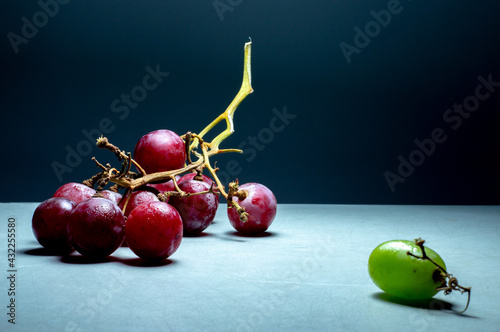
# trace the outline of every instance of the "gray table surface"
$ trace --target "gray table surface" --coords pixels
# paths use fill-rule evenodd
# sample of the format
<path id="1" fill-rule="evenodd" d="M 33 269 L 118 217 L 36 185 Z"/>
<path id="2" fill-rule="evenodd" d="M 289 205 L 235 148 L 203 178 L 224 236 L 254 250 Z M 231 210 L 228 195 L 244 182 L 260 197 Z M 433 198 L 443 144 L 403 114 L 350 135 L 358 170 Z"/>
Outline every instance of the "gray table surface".
<path id="1" fill-rule="evenodd" d="M 99 263 L 88 262 L 76 254 L 65 258 L 47 255 L 34 238 L 31 229 L 31 218 L 37 203 L 0 203 L 0 244 L 1 248 L 0 331 L 282 331 L 492 331 L 500 331 L 500 286 L 496 285 L 500 280 L 500 206 L 390 206 L 368 205 L 279 205 L 278 214 L 268 233 L 261 237 L 244 237 L 236 235 L 227 220 L 225 205 L 221 205 L 214 222 L 202 236 L 184 238 L 179 249 L 166 264 L 159 266 L 146 266 L 126 247 L 119 248 L 107 261 Z M 458 293 L 449 295 L 439 294 L 431 301 L 416 304 L 404 303 L 388 297 L 373 284 L 367 272 L 367 260 L 372 250 L 383 241 L 394 239 L 413 239 L 419 237 L 426 239 L 426 244 L 440 254 L 461 284 L 473 286 L 470 308 L 464 315 L 457 314 L 466 303 L 466 296 Z M 7 225 L 9 217 L 14 218 L 16 226 L 15 291 L 16 314 L 15 325 L 8 323 L 9 289 L 7 251 Z"/>

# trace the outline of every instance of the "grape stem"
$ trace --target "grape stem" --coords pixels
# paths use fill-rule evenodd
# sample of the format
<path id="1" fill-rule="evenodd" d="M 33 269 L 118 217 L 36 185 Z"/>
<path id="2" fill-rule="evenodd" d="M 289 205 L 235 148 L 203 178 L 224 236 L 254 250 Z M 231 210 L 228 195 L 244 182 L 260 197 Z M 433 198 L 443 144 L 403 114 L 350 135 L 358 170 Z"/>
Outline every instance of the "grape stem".
<path id="1" fill-rule="evenodd" d="M 225 111 L 221 114 L 199 133 L 200 139 L 221 121 L 226 119 L 226 129 L 212 140 L 210 146 L 212 150 L 218 150 L 219 144 L 232 134 L 234 131 L 233 117 L 236 110 L 240 103 L 250 94 L 254 91 L 251 85 L 251 47 L 252 41 L 245 43 L 244 50 L 244 59 L 243 80 L 239 91 Z M 198 146 L 198 142 L 194 141 L 190 146 L 189 150 L 192 150 Z"/>
<path id="2" fill-rule="evenodd" d="M 248 194 L 248 191 L 244 190 L 239 190 L 239 183 L 237 179 L 235 181 L 229 184 L 229 188 L 227 200 L 230 208 L 236 208 L 239 218 L 242 222 L 246 222 L 248 219 L 248 213 L 233 200 L 233 197 L 238 197 L 239 200 L 242 200 L 246 198 Z"/>
<path id="3" fill-rule="evenodd" d="M 431 258 L 427 255 L 424 246 L 425 240 L 419 238 L 415 239 L 415 243 L 421 250 L 423 256 L 418 256 L 408 251 L 407 255 L 414 257 L 418 259 L 428 260 L 435 265 L 437 269 L 441 271 L 442 283 L 441 287 L 436 288 L 436 291 L 443 291 L 445 295 L 449 294 L 454 290 L 459 291 L 463 294 L 465 291 L 468 295 L 467 303 L 464 309 L 458 313 L 462 313 L 466 311 L 469 305 L 470 301 L 471 287 L 465 287 L 458 284 L 458 280 L 451 274 L 446 271 L 443 267 L 438 264 Z"/>
<path id="4" fill-rule="evenodd" d="M 107 138 L 101 136 L 101 137 L 97 139 L 97 141 L 96 145 L 100 148 L 104 148 L 114 152 L 120 161 L 128 158 L 127 154 L 123 151 L 122 151 L 117 147 L 110 143 L 109 142 Z M 141 175 L 145 175 L 146 173 L 143 169 L 136 161 L 131 158 L 130 158 L 129 162 L 132 162 L 137 169 Z"/>
<path id="5" fill-rule="evenodd" d="M 216 173 L 218 169 L 213 167 L 210 162 L 210 157 L 221 153 L 234 152 L 243 153 L 238 149 L 220 149 L 219 145 L 234 132 L 233 116 L 237 108 L 246 97 L 254 91 L 251 85 L 251 40 L 244 45 L 244 57 L 243 80 L 239 91 L 225 111 L 214 120 L 198 134 L 189 132 L 181 136 L 185 143 L 187 155 L 187 166 L 174 170 L 147 174 L 143 168 L 132 158 L 130 153 L 126 153 L 114 145 L 105 137 L 98 138 L 96 145 L 100 148 L 113 152 L 122 164 L 121 170 L 113 169 L 109 164 L 105 166 L 93 159 L 102 172 L 83 182 L 92 188 L 97 182 L 100 188 L 105 183 L 112 182 L 116 184 L 114 188 L 122 187 L 126 189 L 122 202 L 124 212 L 130 198 L 130 194 L 137 188 L 144 186 L 149 183 L 172 180 L 177 193 L 172 192 L 168 194 L 183 197 L 190 196 L 178 187 L 175 176 L 192 171 L 199 172 L 206 168 L 214 179 L 218 190 L 228 202 L 229 207 L 235 207 L 243 221 L 247 221 L 247 212 L 237 203 L 232 200 L 235 191 L 229 196 Z M 215 137 L 211 142 L 205 142 L 202 137 L 224 119 L 226 122 L 226 129 Z M 137 169 L 138 174 L 130 171 L 132 164 Z M 192 162 L 191 153 L 199 159 Z M 212 187 L 208 192 L 214 192 Z M 196 149 L 201 148 L 201 153 Z"/>
<path id="6" fill-rule="evenodd" d="M 181 189 L 174 191 L 168 191 L 161 193 L 157 195 L 158 197 L 161 201 L 165 201 L 169 197 L 175 196 L 177 197 L 184 198 L 192 196 L 206 194 L 211 194 L 218 195 L 220 194 L 214 190 L 213 183 L 210 188 L 207 190 L 202 191 L 193 193 L 186 192 L 181 190 Z"/>

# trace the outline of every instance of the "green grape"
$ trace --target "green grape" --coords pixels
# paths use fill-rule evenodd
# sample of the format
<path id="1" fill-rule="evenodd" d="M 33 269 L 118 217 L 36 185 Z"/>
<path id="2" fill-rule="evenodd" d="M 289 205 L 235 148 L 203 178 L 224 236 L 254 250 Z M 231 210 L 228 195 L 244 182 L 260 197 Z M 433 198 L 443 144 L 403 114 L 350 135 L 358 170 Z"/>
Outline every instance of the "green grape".
<path id="1" fill-rule="evenodd" d="M 423 255 L 422 250 L 415 241 L 399 240 L 393 240 L 382 243 L 374 249 L 369 258 L 368 265 L 369 274 L 374 283 L 381 289 L 388 294 L 405 299 L 425 299 L 432 298 L 445 283 L 446 277 L 446 267 L 444 262 L 440 256 L 430 248 L 424 247 L 426 255 L 443 269 L 439 269 L 430 259 L 422 259 Z"/>

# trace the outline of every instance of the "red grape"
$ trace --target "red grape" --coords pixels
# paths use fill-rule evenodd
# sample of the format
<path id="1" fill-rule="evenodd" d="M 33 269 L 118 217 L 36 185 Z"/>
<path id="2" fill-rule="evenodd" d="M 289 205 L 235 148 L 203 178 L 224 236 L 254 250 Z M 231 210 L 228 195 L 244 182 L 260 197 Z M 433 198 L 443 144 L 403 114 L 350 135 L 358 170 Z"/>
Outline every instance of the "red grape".
<path id="1" fill-rule="evenodd" d="M 143 136 L 137 143 L 134 152 L 134 158 L 148 174 L 156 172 L 167 171 L 181 168 L 185 165 L 186 156 L 185 145 L 181 138 L 175 133 L 169 130 L 161 129 L 149 133 Z"/>
<path id="2" fill-rule="evenodd" d="M 214 219 L 218 206 L 218 198 L 216 194 L 208 193 L 181 198 L 177 196 L 172 196 L 169 201 L 171 205 L 175 207 L 180 212 L 184 227 L 184 234 L 191 235 L 195 235 L 200 233 L 208 227 Z M 210 189 L 210 185 L 206 182 L 195 180 L 188 180 L 180 183 L 178 188 L 188 193 L 197 193 Z"/>
<path id="3" fill-rule="evenodd" d="M 211 185 L 213 184 L 213 189 L 215 193 L 218 193 L 217 187 L 215 181 L 213 180 L 209 177 L 203 174 L 201 174 L 203 180 L 202 181 Z M 184 175 L 178 180 L 178 184 L 180 184 L 180 183 L 188 180 L 192 180 L 196 177 L 197 173 L 188 173 Z M 216 195 L 215 196 L 217 200 L 217 205 L 219 202 L 219 197 L 220 196 Z"/>
<path id="4" fill-rule="evenodd" d="M 122 198 L 122 196 L 120 193 L 114 192 L 110 190 L 103 190 L 102 193 L 103 196 L 118 205 Z"/>
<path id="5" fill-rule="evenodd" d="M 128 217 L 132 210 L 136 208 L 138 206 L 142 204 L 155 201 L 159 201 L 158 197 L 152 192 L 148 191 L 134 191 L 131 195 L 126 208 L 124 212 L 124 215 Z M 121 209 L 122 207 L 123 210 L 124 200 L 120 206 Z"/>
<path id="6" fill-rule="evenodd" d="M 75 249 L 82 255 L 95 258 L 103 258 L 113 253 L 122 243 L 124 238 L 124 234 L 123 230 L 125 222 L 125 218 L 119 207 L 108 199 L 98 197 L 94 197 L 85 201 L 78 203 L 72 211 L 68 224 L 68 234 L 70 242 Z"/>
<path id="7" fill-rule="evenodd" d="M 171 180 L 167 180 L 169 181 L 158 183 L 150 183 L 146 185 L 148 186 L 156 189 L 161 193 L 163 193 L 167 191 L 174 191 L 175 189 L 174 182 Z M 176 181 L 179 182 L 179 179 L 182 178 L 178 175 L 176 175 Z"/>
<path id="8" fill-rule="evenodd" d="M 134 209 L 130 214 L 125 225 L 125 239 L 130 249 L 138 256 L 144 259 L 153 260 L 162 260 L 172 255 L 179 248 L 183 235 L 183 227 L 181 218 L 177 210 L 167 203 L 159 202 L 151 202 L 143 204 Z"/>
<path id="9" fill-rule="evenodd" d="M 94 189 L 87 186 L 81 183 L 70 182 L 65 184 L 58 188 L 58 190 L 54 193 L 53 197 L 63 197 L 73 201 L 76 203 L 79 203 L 90 198 L 94 195 L 96 191 Z"/>
<path id="10" fill-rule="evenodd" d="M 146 185 L 148 186 L 157 189 L 160 193 L 164 193 L 170 191 L 175 191 L 175 189 L 174 182 L 171 180 L 167 180 L 169 181 L 158 183 L 150 183 Z M 168 202 L 170 198 L 166 197 L 163 201 Z M 176 180 L 177 182 L 180 178 L 180 176 L 178 175 L 176 175 Z"/>
<path id="11" fill-rule="evenodd" d="M 34 212 L 32 219 L 32 229 L 35 237 L 42 246 L 48 249 L 63 253 L 71 251 L 72 247 L 69 241 L 67 233 L 67 222 L 70 214 L 77 203 L 62 197 L 53 197 L 46 200 L 39 205 Z"/>
<path id="12" fill-rule="evenodd" d="M 254 183 L 248 183 L 239 186 L 239 190 L 246 191 L 247 196 L 241 200 L 233 196 L 233 200 L 238 203 L 241 207 L 245 208 L 245 212 L 249 214 L 246 222 L 241 221 L 235 208 L 233 208 L 228 205 L 228 215 L 231 225 L 239 232 L 246 234 L 254 234 L 266 231 L 273 221 L 276 215 L 277 209 L 277 201 L 272 191 L 262 184 Z"/>
<path id="13" fill-rule="evenodd" d="M 197 173 L 186 173 L 188 174 L 184 174 L 178 181 L 178 183 L 182 183 L 181 182 L 194 179 L 196 177 Z M 209 177 L 203 174 L 201 174 L 203 181 L 209 184 L 214 184 L 214 189 L 215 187 L 215 182 Z"/>

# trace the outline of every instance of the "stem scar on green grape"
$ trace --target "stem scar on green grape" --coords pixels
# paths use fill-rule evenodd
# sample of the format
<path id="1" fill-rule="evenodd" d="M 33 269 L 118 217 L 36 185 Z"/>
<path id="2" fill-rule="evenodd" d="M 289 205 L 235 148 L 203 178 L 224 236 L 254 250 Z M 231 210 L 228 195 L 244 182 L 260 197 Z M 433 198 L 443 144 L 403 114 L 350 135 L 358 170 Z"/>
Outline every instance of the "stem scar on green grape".
<path id="1" fill-rule="evenodd" d="M 251 83 L 251 47 L 252 43 L 251 39 L 244 46 L 244 55 L 243 78 L 240 89 L 225 111 L 214 120 L 198 134 L 189 132 L 181 136 L 186 146 L 187 160 L 185 167 L 173 170 L 147 174 L 138 162 L 132 158 L 130 153 L 121 150 L 113 144 L 105 137 L 98 138 L 96 145 L 100 148 L 113 152 L 121 163 L 121 170 L 114 168 L 109 164 L 103 165 L 94 158 L 92 158 L 96 164 L 103 171 L 82 182 L 90 187 L 98 186 L 97 190 L 102 190 L 110 182 L 116 183 L 109 189 L 117 192 L 119 188 L 126 188 L 122 199 L 124 211 L 131 194 L 136 188 L 143 187 L 147 184 L 155 182 L 173 181 L 175 191 L 162 193 L 164 197 L 171 196 L 187 197 L 191 195 L 182 191 L 177 184 L 176 176 L 184 173 L 196 171 L 199 175 L 203 169 L 207 169 L 215 181 L 215 186 L 207 192 L 219 193 L 224 196 L 231 208 L 236 208 L 242 221 L 246 221 L 248 213 L 236 202 L 231 197 L 245 194 L 237 191 L 238 184 L 237 180 L 229 184 L 229 194 L 225 189 L 217 175 L 218 168 L 212 166 L 209 158 L 219 153 L 234 152 L 242 153 L 241 149 L 220 149 L 219 145 L 234 132 L 233 116 L 238 106 L 253 90 Z M 203 141 L 203 136 L 224 119 L 227 127 L 210 142 Z M 130 171 L 132 165 L 136 168 L 137 173 Z M 199 159 L 192 161 L 191 153 Z"/>
<path id="2" fill-rule="evenodd" d="M 466 306 L 460 313 L 462 313 L 466 311 L 469 305 L 470 301 L 471 287 L 465 287 L 458 284 L 458 280 L 453 275 L 449 273 L 426 254 L 425 250 L 424 245 L 425 240 L 419 238 L 415 239 L 415 243 L 421 250 L 423 256 L 417 256 L 407 250 L 407 255 L 417 258 L 417 259 L 428 260 L 432 263 L 437 267 L 435 275 L 433 277 L 437 278 L 442 283 L 442 287 L 436 288 L 436 291 L 443 291 L 445 295 L 449 294 L 454 290 L 459 291 L 463 294 L 465 291 L 468 295 L 468 298 Z"/>

